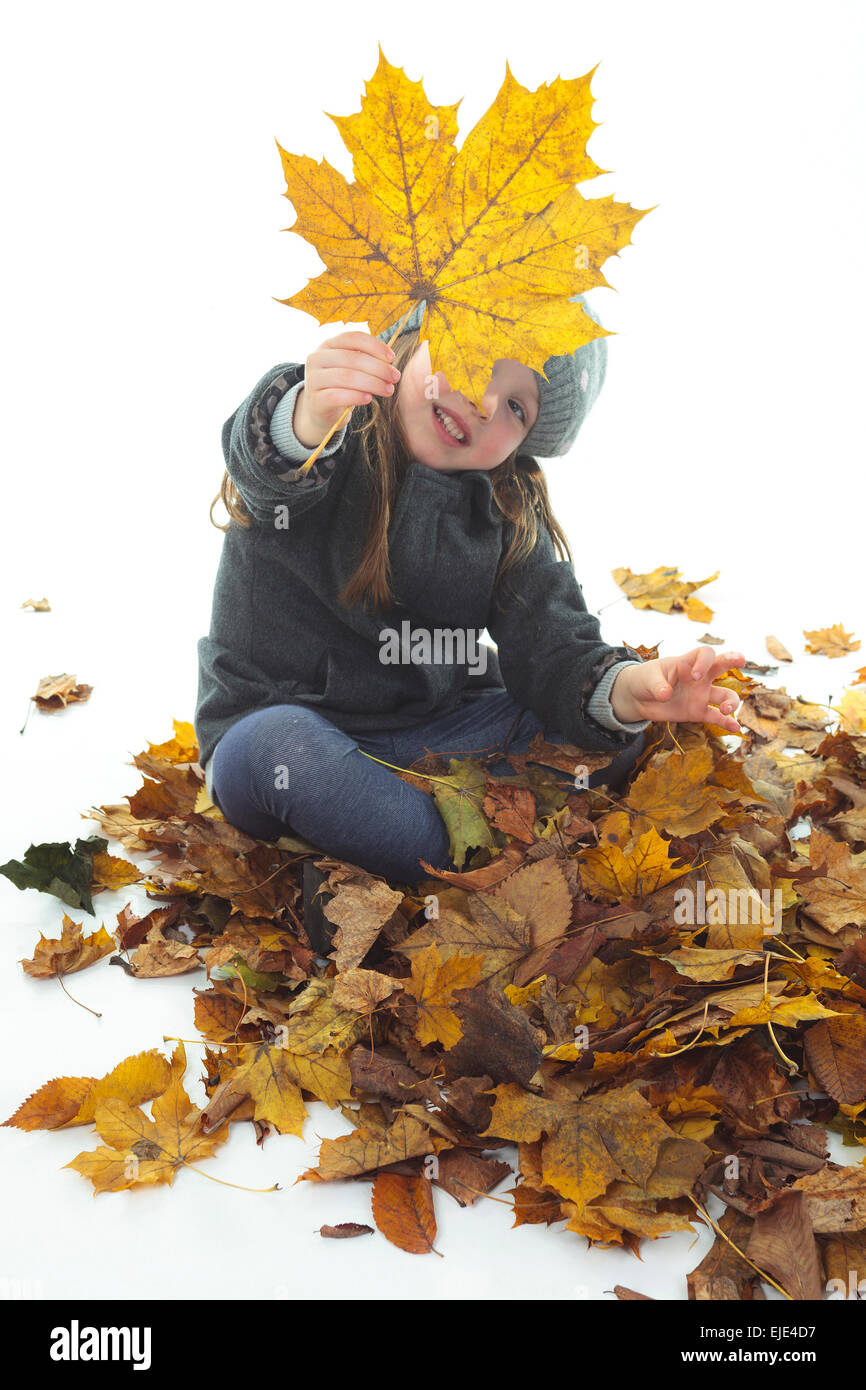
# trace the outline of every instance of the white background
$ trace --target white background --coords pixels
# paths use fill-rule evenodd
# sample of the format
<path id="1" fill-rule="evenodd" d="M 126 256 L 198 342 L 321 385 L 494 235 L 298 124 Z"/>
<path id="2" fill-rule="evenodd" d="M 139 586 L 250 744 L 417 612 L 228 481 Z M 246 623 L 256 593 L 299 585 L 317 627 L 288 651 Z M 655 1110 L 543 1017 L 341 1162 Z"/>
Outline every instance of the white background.
<path id="1" fill-rule="evenodd" d="M 4 150 L 4 510 L 0 636 L 7 659 L 1 687 L 4 809 L 0 861 L 22 856 L 29 844 L 95 833 L 86 808 L 119 800 L 141 784 L 128 758 L 194 715 L 197 640 L 206 630 L 222 535 L 207 520 L 223 472 L 220 426 L 272 363 L 301 360 L 335 328 L 279 304 L 323 269 L 314 247 L 283 229 L 293 221 L 275 142 L 353 174 L 329 112 L 352 114 L 377 64 L 377 45 L 439 104 L 458 101 L 461 139 L 495 98 L 508 64 L 526 88 L 597 69 L 590 154 L 609 173 L 580 190 L 650 208 L 591 301 L 610 331 L 608 382 L 570 457 L 546 464 L 556 510 L 569 534 L 589 607 L 600 610 L 605 638 L 687 652 L 705 626 L 633 610 L 609 577 L 614 566 L 677 565 L 691 580 L 722 572 L 701 594 L 716 612 L 709 629 L 760 662 L 771 631 L 798 657 L 776 680 L 795 695 L 836 700 L 866 657 L 804 657 L 802 630 L 838 623 L 866 638 L 862 575 L 864 235 L 862 9 L 853 3 L 659 3 L 399 6 L 155 3 L 143 8 L 101 4 L 16 6 L 5 15 L 2 83 Z M 369 1219 L 369 1186 L 298 1184 L 293 1177 L 316 1162 L 317 1137 L 347 1131 L 340 1114 L 315 1105 L 303 1140 L 274 1135 L 257 1149 L 250 1125 L 237 1126 L 207 1171 L 227 1181 L 283 1191 L 253 1196 L 182 1170 L 172 1187 L 93 1196 L 89 1182 L 61 1165 L 99 1141 L 91 1127 L 49 1133 L 0 1130 L 6 1202 L 0 1291 L 104 1297 L 606 1298 L 616 1281 L 669 1300 L 686 1297 L 685 1276 L 711 1244 L 707 1231 L 642 1244 L 643 1263 L 557 1228 L 512 1227 L 508 1205 L 486 1200 L 465 1211 L 437 1192 L 440 1258 L 405 1256 L 380 1235 L 334 1244 L 313 1233 L 322 1222 Z M 18 963 L 44 935 L 59 936 L 62 904 L 0 878 L 0 987 L 4 1002 L 3 1119 L 50 1076 L 99 1074 L 170 1033 L 193 1038 L 191 989 L 204 975 L 138 983 L 104 961 L 66 983 L 101 1019 L 70 1003 L 56 981 L 30 981 Z M 95 687 L 89 704 L 23 721 L 40 677 L 66 671 Z M 137 893 L 100 896 L 94 928 L 128 902 L 151 906 Z M 188 1089 L 201 1104 L 200 1046 L 188 1044 Z M 53 611 L 36 615 L 19 604 L 47 595 Z M 834 1157 L 855 1163 L 862 1154 L 834 1144 Z"/>

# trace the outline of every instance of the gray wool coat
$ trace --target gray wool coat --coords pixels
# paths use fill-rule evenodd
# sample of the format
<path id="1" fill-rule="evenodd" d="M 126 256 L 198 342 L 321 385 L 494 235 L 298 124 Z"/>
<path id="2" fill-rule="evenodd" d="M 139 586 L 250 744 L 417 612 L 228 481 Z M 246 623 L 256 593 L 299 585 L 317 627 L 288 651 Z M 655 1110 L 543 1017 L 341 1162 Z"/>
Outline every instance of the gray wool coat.
<path id="1" fill-rule="evenodd" d="M 359 439 L 350 419 L 304 477 L 297 468 L 313 451 L 302 446 L 292 430 L 293 405 L 303 385 L 304 364 L 285 363 L 270 368 L 221 428 L 225 465 L 253 519 L 249 530 L 232 522 L 225 534 L 214 588 L 210 631 L 198 641 L 198 689 L 194 726 L 210 795 L 213 750 L 226 730 L 244 715 L 271 704 L 289 702 L 310 706 L 347 733 L 404 728 L 439 717 L 485 689 L 505 687 L 518 704 L 536 713 L 546 729 L 589 751 L 621 751 L 650 721 L 619 722 L 607 696 L 618 670 L 634 661 L 627 648 L 605 644 L 569 562 L 557 558 L 549 532 L 543 527 L 533 553 L 508 573 L 495 596 L 494 576 L 512 529 L 494 502 L 490 477 L 483 469 L 444 474 L 413 459 L 408 466 L 388 530 L 394 608 L 379 614 L 342 606 L 336 596 L 353 571 L 364 544 L 370 495 Z M 464 643 L 445 638 L 425 661 L 423 645 L 397 663 L 382 656 L 395 643 L 383 634 L 443 633 L 463 633 Z M 477 644 L 485 628 L 497 646 L 493 648 Z"/>

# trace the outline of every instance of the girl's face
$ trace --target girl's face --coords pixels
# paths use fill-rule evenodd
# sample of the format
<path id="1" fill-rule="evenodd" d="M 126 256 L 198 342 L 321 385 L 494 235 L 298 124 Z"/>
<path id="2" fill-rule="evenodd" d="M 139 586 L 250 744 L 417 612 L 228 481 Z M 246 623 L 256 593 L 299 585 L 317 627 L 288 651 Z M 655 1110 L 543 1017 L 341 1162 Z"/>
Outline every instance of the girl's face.
<path id="1" fill-rule="evenodd" d="M 498 359 L 482 402 L 486 417 L 461 395 L 452 393 L 443 372 L 432 373 L 428 341 L 423 341 L 406 365 L 398 384 L 396 408 L 408 440 L 412 457 L 427 466 L 446 473 L 472 469 L 489 470 L 499 465 L 521 444 L 536 420 L 539 407 L 537 382 L 531 369 L 514 359 Z M 438 411 L 450 416 L 450 424 L 464 435 L 464 443 L 456 442 Z"/>

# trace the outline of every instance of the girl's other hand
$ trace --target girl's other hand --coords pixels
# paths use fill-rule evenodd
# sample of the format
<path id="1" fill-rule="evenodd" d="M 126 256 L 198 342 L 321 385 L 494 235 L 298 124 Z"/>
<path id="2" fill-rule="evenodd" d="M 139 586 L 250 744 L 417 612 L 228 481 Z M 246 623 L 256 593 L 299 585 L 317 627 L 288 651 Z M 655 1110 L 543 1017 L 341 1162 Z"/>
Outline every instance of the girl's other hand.
<path id="1" fill-rule="evenodd" d="M 737 733 L 741 732 L 739 723 L 732 716 L 742 701 L 735 691 L 711 683 L 731 667 L 741 668 L 745 661 L 744 653 L 735 651 L 717 655 L 710 646 L 701 646 L 682 656 L 659 658 L 624 668 L 616 678 L 610 693 L 611 704 L 616 716 L 624 722 L 643 719 L 659 722 L 708 722 Z"/>
<path id="2" fill-rule="evenodd" d="M 391 365 L 394 355 L 392 349 L 379 339 L 364 331 L 347 331 L 325 341 L 308 356 L 305 363 L 304 387 L 298 394 L 293 422 L 296 435 L 305 447 L 315 448 L 348 407 L 369 403 L 373 393 L 391 395 L 401 374 Z"/>

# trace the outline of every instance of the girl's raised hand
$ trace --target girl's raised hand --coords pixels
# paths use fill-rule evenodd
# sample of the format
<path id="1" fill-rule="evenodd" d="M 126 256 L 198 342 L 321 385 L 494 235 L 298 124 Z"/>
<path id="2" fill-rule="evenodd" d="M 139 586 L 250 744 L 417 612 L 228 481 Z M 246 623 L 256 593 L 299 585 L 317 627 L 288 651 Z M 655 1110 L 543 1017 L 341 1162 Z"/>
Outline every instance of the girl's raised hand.
<path id="1" fill-rule="evenodd" d="M 314 447 L 347 409 L 370 402 L 373 393 L 391 395 L 401 374 L 391 365 L 395 353 L 383 342 L 365 331 L 346 331 L 326 340 L 305 359 L 304 389 L 299 394 L 297 423 L 308 436 L 317 435 L 318 439 L 307 447 Z"/>
<path id="2" fill-rule="evenodd" d="M 624 668 L 615 679 L 610 696 L 612 708 L 617 717 L 625 722 L 642 719 L 676 722 L 709 722 L 737 733 L 741 727 L 732 715 L 741 702 L 735 691 L 711 683 L 731 667 L 742 667 L 746 659 L 742 652 L 727 652 L 716 655 L 712 647 L 700 646 L 682 656 L 659 658 Z"/>

